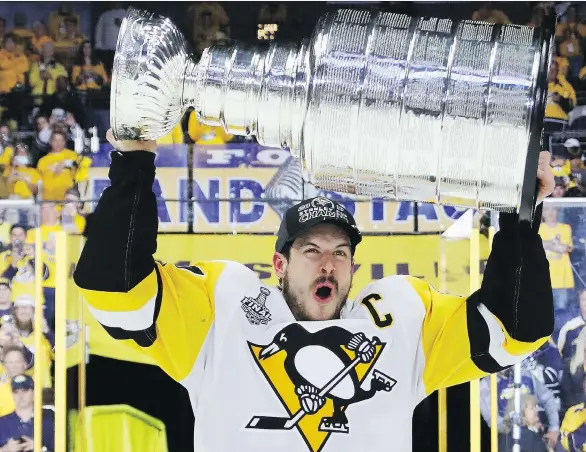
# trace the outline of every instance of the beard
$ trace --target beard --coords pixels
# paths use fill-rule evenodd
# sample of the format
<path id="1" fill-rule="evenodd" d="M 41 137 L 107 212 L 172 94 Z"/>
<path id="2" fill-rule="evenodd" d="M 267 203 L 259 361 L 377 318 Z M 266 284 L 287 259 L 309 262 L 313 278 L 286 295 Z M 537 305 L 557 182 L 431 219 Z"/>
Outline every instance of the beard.
<path id="1" fill-rule="evenodd" d="M 34 323 L 32 319 L 22 321 L 15 316 L 13 320 L 15 328 L 22 334 L 30 335 L 33 331 Z"/>
<path id="2" fill-rule="evenodd" d="M 305 306 L 302 299 L 290 288 L 288 271 L 283 276 L 281 292 L 294 317 L 298 321 L 316 321 L 310 315 Z M 342 309 L 346 304 L 352 285 L 352 280 L 350 281 L 350 285 L 345 293 L 340 293 L 338 283 L 336 279 L 330 276 L 331 277 L 323 277 L 319 278 L 314 282 L 313 286 L 321 283 L 330 282 L 335 288 L 338 298 L 338 299 L 330 303 L 336 303 L 335 312 L 326 320 L 339 319 Z M 341 297 L 341 302 L 339 301 Z"/>

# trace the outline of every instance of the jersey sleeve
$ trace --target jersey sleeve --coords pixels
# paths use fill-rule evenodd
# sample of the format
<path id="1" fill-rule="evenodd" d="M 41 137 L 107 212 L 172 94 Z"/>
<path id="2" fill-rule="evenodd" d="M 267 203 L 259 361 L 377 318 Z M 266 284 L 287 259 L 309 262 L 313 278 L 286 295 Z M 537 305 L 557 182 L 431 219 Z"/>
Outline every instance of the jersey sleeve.
<path id="1" fill-rule="evenodd" d="M 173 264 L 164 265 L 157 262 L 152 273 L 129 291 L 122 293 L 80 289 L 91 313 L 112 338 L 124 341 L 130 346 L 146 354 L 169 375 L 177 381 L 183 380 L 191 371 L 197 358 L 202 354 L 206 339 L 214 320 L 214 291 L 216 280 L 222 272 L 224 264 L 218 263 L 201 263 L 188 267 L 178 267 Z"/>
<path id="2" fill-rule="evenodd" d="M 149 355 L 165 372 L 179 382 L 188 376 L 200 354 L 214 320 L 214 289 L 216 280 L 223 270 L 223 263 L 205 263 L 183 268 L 170 264 L 164 265 L 154 261 L 157 244 L 158 220 L 156 199 L 152 189 L 155 175 L 154 154 L 147 152 L 122 152 L 113 151 L 109 175 L 111 185 L 105 190 L 86 228 L 85 234 L 87 239 L 74 273 L 74 279 L 95 318 L 113 338 L 123 341 Z"/>
<path id="3" fill-rule="evenodd" d="M 501 223 L 501 229 L 495 236 L 480 289 L 468 297 L 461 297 L 440 293 L 427 283 L 416 278 L 410 278 L 410 282 L 424 305 L 425 313 L 422 328 L 423 365 L 419 373 L 422 378 L 425 396 L 436 390 L 480 378 L 488 374 L 498 372 L 520 362 L 544 344 L 553 331 L 553 299 L 548 264 L 537 226 L 519 224 L 517 219 L 505 218 Z"/>

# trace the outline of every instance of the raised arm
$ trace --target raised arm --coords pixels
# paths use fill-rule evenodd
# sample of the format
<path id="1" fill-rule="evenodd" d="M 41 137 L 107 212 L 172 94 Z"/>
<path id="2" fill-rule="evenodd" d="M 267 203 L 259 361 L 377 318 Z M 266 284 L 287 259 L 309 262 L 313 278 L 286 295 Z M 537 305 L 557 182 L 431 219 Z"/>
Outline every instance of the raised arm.
<path id="1" fill-rule="evenodd" d="M 111 336 L 145 352 L 165 371 L 176 380 L 183 380 L 192 372 L 199 355 L 205 355 L 204 343 L 214 319 L 213 289 L 217 278 L 222 271 L 224 264 L 210 263 L 184 268 L 156 263 L 153 256 L 156 251 L 158 223 L 156 199 L 152 189 L 155 173 L 155 142 L 115 142 L 109 131 L 109 138 L 117 150 L 113 151 L 109 173 L 111 185 L 104 192 L 86 228 L 87 239 L 74 275 L 74 280 L 88 304 L 90 311 Z"/>

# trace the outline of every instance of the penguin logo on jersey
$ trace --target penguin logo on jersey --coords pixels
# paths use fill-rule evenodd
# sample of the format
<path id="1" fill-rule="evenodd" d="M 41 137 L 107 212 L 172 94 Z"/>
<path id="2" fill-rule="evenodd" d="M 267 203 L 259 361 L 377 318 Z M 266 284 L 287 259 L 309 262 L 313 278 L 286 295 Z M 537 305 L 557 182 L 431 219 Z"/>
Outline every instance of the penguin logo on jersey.
<path id="1" fill-rule="evenodd" d="M 377 337 L 368 338 L 363 332 L 353 333 L 337 326 L 328 327 L 311 334 L 299 324 L 293 323 L 278 332 L 271 343 L 265 346 L 249 343 L 250 350 L 258 366 L 287 411 L 287 416 L 253 416 L 245 428 L 268 430 L 289 430 L 296 427 L 311 452 L 317 452 L 322 450 L 331 434 L 349 434 L 350 422 L 346 415 L 346 410 L 351 405 L 371 399 L 381 391 L 390 392 L 396 384 L 396 380 L 373 368 L 385 346 Z"/>

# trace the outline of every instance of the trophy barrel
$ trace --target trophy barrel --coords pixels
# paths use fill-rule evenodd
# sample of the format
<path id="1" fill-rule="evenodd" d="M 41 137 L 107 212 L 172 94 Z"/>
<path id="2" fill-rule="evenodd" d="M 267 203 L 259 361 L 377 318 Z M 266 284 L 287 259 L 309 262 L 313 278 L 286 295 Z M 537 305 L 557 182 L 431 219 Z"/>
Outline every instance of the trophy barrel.
<path id="1" fill-rule="evenodd" d="M 425 202 L 507 212 L 519 212 L 522 204 L 532 206 L 546 86 L 545 76 L 550 55 L 551 40 L 543 30 L 514 25 L 499 25 L 468 21 L 456 22 L 446 19 L 412 17 L 396 14 L 346 10 L 330 14 L 321 22 L 312 39 L 311 93 L 305 118 L 300 155 L 313 183 L 322 189 L 388 199 Z"/>

